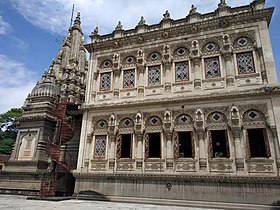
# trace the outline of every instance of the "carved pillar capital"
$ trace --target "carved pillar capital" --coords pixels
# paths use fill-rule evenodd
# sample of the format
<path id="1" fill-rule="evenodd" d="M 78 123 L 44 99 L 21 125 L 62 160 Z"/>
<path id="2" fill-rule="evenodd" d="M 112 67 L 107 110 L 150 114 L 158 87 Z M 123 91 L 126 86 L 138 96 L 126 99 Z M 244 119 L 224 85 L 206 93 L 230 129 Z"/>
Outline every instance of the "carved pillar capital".
<path id="1" fill-rule="evenodd" d="M 199 56 L 192 56 L 191 58 L 194 65 L 199 66 L 201 63 L 201 57 Z"/>
<path id="2" fill-rule="evenodd" d="M 136 133 L 136 140 L 139 141 L 143 141 L 143 134 L 141 133 Z"/>
<path id="3" fill-rule="evenodd" d="M 138 73 L 143 73 L 144 75 L 145 69 L 145 65 L 143 64 L 138 64 L 136 65 Z"/>
<path id="4" fill-rule="evenodd" d="M 199 129 L 198 131 L 197 129 L 198 138 L 199 140 L 203 140 L 204 139 L 204 135 L 205 133 L 204 129 Z"/>
<path id="5" fill-rule="evenodd" d="M 234 139 L 236 140 L 241 138 L 241 128 L 239 127 L 232 127 L 232 131 Z"/>

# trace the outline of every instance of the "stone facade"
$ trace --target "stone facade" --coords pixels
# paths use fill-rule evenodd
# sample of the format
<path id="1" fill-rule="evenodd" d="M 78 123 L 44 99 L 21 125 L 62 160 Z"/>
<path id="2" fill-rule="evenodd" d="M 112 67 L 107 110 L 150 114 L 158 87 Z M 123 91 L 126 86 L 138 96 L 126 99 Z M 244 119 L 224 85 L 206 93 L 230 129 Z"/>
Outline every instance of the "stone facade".
<path id="1" fill-rule="evenodd" d="M 82 107 L 83 117 L 77 169 L 73 172 L 76 179 L 75 192 L 92 190 L 105 195 L 178 199 L 188 199 L 251 202 L 258 196 L 262 196 L 259 202 L 273 202 L 279 189 L 279 136 L 277 132 L 279 128 L 279 118 L 276 114 L 279 107 L 279 90 L 269 37 L 268 28 L 273 9 L 264 7 L 264 1 L 257 0 L 245 7 L 231 8 L 222 1 L 214 12 L 206 14 L 199 14 L 194 6 L 185 19 L 173 20 L 167 10 L 159 24 L 147 26 L 143 16 L 134 30 L 125 31 L 119 22 L 112 34 L 100 35 L 96 29 L 91 35 L 91 43 L 84 45 L 90 54 L 86 100 Z M 256 177 L 263 177 L 276 183 L 275 189 L 267 186 L 258 194 L 242 197 L 237 193 L 259 188 Z M 264 194 L 265 189 L 272 189 L 267 198 Z M 213 195 L 220 182 L 223 186 Z"/>
<path id="2" fill-rule="evenodd" d="M 229 7 L 224 0 L 220 2 L 217 9 L 213 13 L 200 14 L 194 5 L 186 17 L 178 20 L 173 20 L 167 10 L 159 24 L 147 25 L 143 16 L 134 30 L 124 30 L 120 21 L 111 34 L 99 35 L 97 27 L 91 35 L 91 43 L 82 46 L 83 42 L 79 14 L 74 24 L 49 72 L 35 88 L 27 100 L 16 145 L 12 157 L 5 170 L 13 172 L 29 171 L 31 163 L 35 162 L 35 171 L 39 171 L 38 160 L 43 161 L 49 165 L 48 160 L 56 160 L 48 152 L 48 138 L 56 136 L 57 129 L 62 127 L 57 122 L 64 122 L 70 117 L 75 119 L 75 133 L 71 140 L 60 145 L 60 162 L 63 154 L 70 150 L 76 162 L 72 172 L 76 179 L 75 186 L 75 194 L 92 191 L 104 196 L 128 197 L 200 200 L 259 203 L 271 204 L 277 200 L 280 190 L 279 172 L 280 164 L 279 137 L 280 121 L 280 87 L 277 80 L 268 28 L 274 8 L 264 8 L 265 0 L 255 0 L 250 5 L 234 8 Z M 61 117 L 53 112 L 56 103 L 66 105 L 67 116 Z M 89 62 L 85 59 L 85 48 L 90 53 Z M 25 162 L 28 167 L 11 167 Z M 20 147 L 27 148 L 23 152 Z"/>

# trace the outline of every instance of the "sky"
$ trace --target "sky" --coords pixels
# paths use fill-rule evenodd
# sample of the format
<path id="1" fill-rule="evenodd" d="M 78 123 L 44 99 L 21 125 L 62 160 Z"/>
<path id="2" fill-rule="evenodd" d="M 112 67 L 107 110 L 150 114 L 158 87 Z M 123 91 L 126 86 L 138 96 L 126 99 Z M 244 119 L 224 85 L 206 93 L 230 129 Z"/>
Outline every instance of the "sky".
<path id="1" fill-rule="evenodd" d="M 82 27 L 84 34 L 86 43 L 89 43 L 89 36 L 95 27 L 99 26 L 99 34 L 103 34 L 112 33 L 119 20 L 125 29 L 135 28 L 141 17 L 143 15 L 148 25 L 159 23 L 167 9 L 170 13 L 172 19 L 177 19 L 185 17 L 188 14 L 192 4 L 196 6 L 198 12 L 203 13 L 211 12 L 215 10 L 220 0 L 122 0 L 15 0 L 0 0 L 0 114 L 5 112 L 12 108 L 17 108 L 22 106 L 25 99 L 42 75 L 45 69 L 48 69 L 53 58 L 55 58 L 62 41 L 66 35 L 70 25 L 72 5 L 75 4 L 74 14 L 74 18 L 79 10 L 81 14 Z M 280 79 L 280 29 L 279 25 L 280 21 L 280 0 L 266 0 L 266 7 L 275 7 L 273 17 L 270 26 L 270 33 L 278 77 Z M 232 7 L 239 6 L 251 3 L 254 0 L 226 0 L 227 4 Z"/>

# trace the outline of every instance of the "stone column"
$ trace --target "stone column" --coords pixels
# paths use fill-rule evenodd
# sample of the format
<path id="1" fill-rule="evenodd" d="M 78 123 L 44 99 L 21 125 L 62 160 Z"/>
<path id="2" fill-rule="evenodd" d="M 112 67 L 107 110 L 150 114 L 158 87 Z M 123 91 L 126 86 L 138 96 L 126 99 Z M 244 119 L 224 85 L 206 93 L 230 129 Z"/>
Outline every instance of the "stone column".
<path id="1" fill-rule="evenodd" d="M 200 57 L 196 57 L 192 58 L 194 69 L 194 89 L 201 89 L 201 80 L 202 76 L 201 71 L 200 65 L 201 67 L 201 61 Z"/>
<path id="2" fill-rule="evenodd" d="M 201 89 L 202 72 L 201 71 L 201 54 L 199 48 L 199 42 L 197 40 L 193 40 L 195 41 L 192 41 L 191 54 L 191 58 L 193 63 L 194 83 L 194 89 Z"/>
<path id="3" fill-rule="evenodd" d="M 137 63 L 136 68 L 137 66 L 138 80 L 137 82 L 138 86 L 138 90 L 137 88 L 138 93 L 138 97 L 143 97 L 144 95 L 144 79 L 145 67 L 144 54 L 142 50 L 140 50 L 142 49 L 138 50 L 137 55 Z"/>
<path id="4" fill-rule="evenodd" d="M 236 169 L 237 173 L 241 171 L 244 171 L 244 148 L 242 148 L 241 141 L 241 128 L 239 127 L 232 127 L 232 132 L 234 140 L 235 151 L 235 155 Z"/>
<path id="5" fill-rule="evenodd" d="M 206 171 L 207 167 L 207 158 L 206 154 L 208 154 L 207 149 L 205 142 L 204 136 L 205 134 L 204 130 L 197 130 L 199 145 L 199 170 L 202 171 Z"/>
<path id="6" fill-rule="evenodd" d="M 137 65 L 138 76 L 138 80 L 137 85 L 138 83 L 138 95 L 139 97 L 143 97 L 144 95 L 144 78 L 145 66 L 141 64 L 142 65 Z"/>
<path id="7" fill-rule="evenodd" d="M 172 63 L 168 61 L 167 61 L 163 63 L 164 73 L 165 74 L 164 77 L 165 78 L 164 89 L 167 92 L 171 92 L 171 85 L 172 81 L 171 80 L 172 76 L 171 73 Z"/>
<path id="8" fill-rule="evenodd" d="M 143 151 L 143 134 L 141 133 L 136 133 L 137 150 L 136 155 L 136 170 L 141 171 L 142 171 L 143 165 L 143 158 L 144 160 Z"/>
<path id="9" fill-rule="evenodd" d="M 274 147 L 275 151 L 275 157 L 277 166 L 278 174 L 279 176 L 280 172 L 280 157 L 279 144 L 277 132 L 276 126 L 271 126 L 271 130 L 273 138 Z"/>
<path id="10" fill-rule="evenodd" d="M 173 153 L 172 138 L 172 132 L 170 131 L 168 132 L 166 132 L 166 170 L 169 171 L 173 171 L 173 155 L 174 151 Z"/>
<path id="11" fill-rule="evenodd" d="M 234 74 L 234 67 L 232 65 L 232 56 L 231 52 L 225 52 L 224 54 L 223 52 L 224 64 L 225 62 L 226 76 L 226 82 L 228 86 L 234 86 L 235 81 L 234 76 L 235 72 Z"/>
<path id="12" fill-rule="evenodd" d="M 234 66 L 232 64 L 232 48 L 230 42 L 230 38 L 228 34 L 225 34 L 223 37 L 223 44 L 222 53 L 225 65 L 226 75 L 226 82 L 228 86 L 234 86 L 235 81 L 234 77 L 235 75 Z"/>
<path id="13" fill-rule="evenodd" d="M 172 60 L 173 60 L 171 55 L 170 54 L 170 49 L 169 45 L 165 45 L 163 49 L 163 66 L 164 84 L 164 90 L 167 92 L 171 92 L 172 74 L 171 76 Z"/>
<path id="14" fill-rule="evenodd" d="M 108 155 L 109 163 L 109 170 L 114 170 L 115 166 L 116 149 L 116 135 L 114 134 L 109 134 L 109 141 L 110 139 L 109 144 L 110 142 Z"/>
<path id="15" fill-rule="evenodd" d="M 258 55 L 260 64 L 261 76 L 264 84 L 267 84 L 268 83 L 267 78 L 267 74 L 266 72 L 264 59 L 263 52 L 261 47 L 259 47 L 256 49 L 257 55 Z"/>
<path id="16" fill-rule="evenodd" d="M 114 69 L 113 72 L 113 95 L 114 99 L 118 99 L 119 97 L 119 92 L 120 82 L 119 84 L 120 78 L 120 69 Z"/>

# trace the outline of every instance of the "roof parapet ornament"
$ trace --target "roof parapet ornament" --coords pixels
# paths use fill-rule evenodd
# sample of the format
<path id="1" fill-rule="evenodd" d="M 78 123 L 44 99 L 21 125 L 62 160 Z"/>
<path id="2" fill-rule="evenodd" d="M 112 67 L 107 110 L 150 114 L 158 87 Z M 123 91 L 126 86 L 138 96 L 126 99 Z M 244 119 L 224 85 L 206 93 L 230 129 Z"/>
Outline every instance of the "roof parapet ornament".
<path id="1" fill-rule="evenodd" d="M 118 23 L 116 27 L 115 26 L 115 30 L 122 30 L 123 28 L 122 23 L 121 25 L 121 21 L 118 21 Z"/>
<path id="2" fill-rule="evenodd" d="M 192 5 L 190 10 L 189 13 L 189 14 L 193 14 L 197 13 L 197 7 L 194 6 L 196 5 Z"/>
<path id="3" fill-rule="evenodd" d="M 163 20 L 167 20 L 170 19 L 170 14 L 168 10 L 166 10 L 166 11 L 163 15 Z"/>
<path id="4" fill-rule="evenodd" d="M 97 35 L 98 35 L 99 31 L 99 28 L 97 26 L 94 28 L 94 32 L 93 30 L 92 34 Z"/>
<path id="5" fill-rule="evenodd" d="M 145 25 L 145 20 L 143 16 L 141 16 L 140 21 L 139 21 L 137 26 L 141 26 Z"/>
<path id="6" fill-rule="evenodd" d="M 220 0 L 220 3 L 218 4 L 218 8 L 222 8 L 227 6 L 226 1 L 227 0 Z"/>

